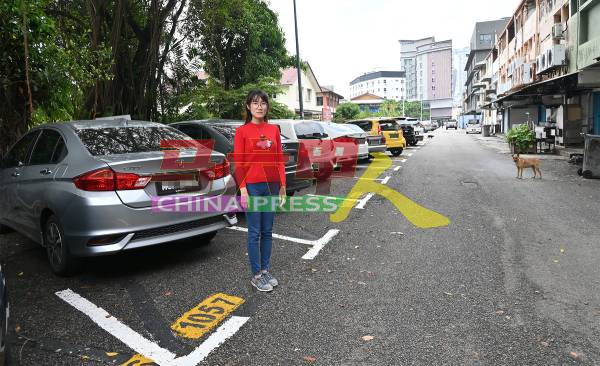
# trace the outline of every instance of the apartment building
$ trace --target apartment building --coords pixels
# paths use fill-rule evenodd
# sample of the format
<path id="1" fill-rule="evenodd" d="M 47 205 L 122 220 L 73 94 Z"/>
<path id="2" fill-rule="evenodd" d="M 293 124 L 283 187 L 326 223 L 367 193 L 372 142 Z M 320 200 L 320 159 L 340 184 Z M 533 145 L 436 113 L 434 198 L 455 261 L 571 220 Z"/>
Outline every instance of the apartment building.
<path id="1" fill-rule="evenodd" d="M 321 92 L 317 92 L 317 106 L 322 106 L 322 121 L 331 121 L 335 112 L 337 107 L 344 98 L 343 96 L 339 94 L 334 91 L 334 86 L 321 86 Z"/>
<path id="2" fill-rule="evenodd" d="M 462 106 L 464 98 L 463 97 L 463 88 L 466 82 L 467 76 L 467 72 L 465 71 L 465 67 L 467 63 L 467 59 L 470 52 L 470 47 L 466 47 L 462 48 L 453 50 L 453 72 L 452 77 L 454 106 L 457 107 Z"/>
<path id="3" fill-rule="evenodd" d="M 509 18 L 504 18 L 498 20 L 479 22 L 475 25 L 470 43 L 470 48 L 464 70 L 467 75 L 464 85 L 463 114 L 470 116 L 470 119 L 483 120 L 482 108 L 486 99 L 486 90 L 487 84 L 484 78 L 488 73 L 488 69 L 486 59 L 490 53 L 494 48 L 498 34 L 505 28 Z"/>
<path id="4" fill-rule="evenodd" d="M 600 46 L 600 2 L 596 0 L 521 0 L 504 28 L 499 34 L 495 45 L 486 58 L 486 66 L 490 67 L 489 91 L 494 90 L 484 107 L 490 121 L 500 121 L 502 131 L 506 131 L 514 125 L 529 122 L 538 126 L 555 127 L 556 140 L 559 145 L 576 145 L 582 142 L 581 132 L 600 133 Z"/>
<path id="5" fill-rule="evenodd" d="M 373 71 L 375 72 L 366 73 L 356 78 L 350 82 L 350 99 L 366 94 L 373 94 L 385 99 L 390 99 L 398 101 L 406 99 L 406 82 L 405 73 L 402 71 Z"/>
<path id="6" fill-rule="evenodd" d="M 443 120 L 452 118 L 453 95 L 452 90 L 452 40 L 436 42 L 434 37 L 415 40 L 400 40 L 400 49 L 401 69 L 405 72 L 407 88 L 407 99 L 422 101 L 430 106 L 432 120 Z"/>

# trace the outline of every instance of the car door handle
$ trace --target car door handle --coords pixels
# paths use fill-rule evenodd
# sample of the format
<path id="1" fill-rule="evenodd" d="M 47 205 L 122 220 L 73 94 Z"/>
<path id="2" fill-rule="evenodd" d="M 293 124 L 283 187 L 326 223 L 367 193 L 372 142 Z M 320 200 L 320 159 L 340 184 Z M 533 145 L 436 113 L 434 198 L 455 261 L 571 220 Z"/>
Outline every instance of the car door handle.
<path id="1" fill-rule="evenodd" d="M 45 170 L 41 170 L 40 173 L 40 174 L 45 175 L 53 174 L 51 173 L 53 172 L 49 169 L 43 169 Z"/>
<path id="2" fill-rule="evenodd" d="M 20 175 L 20 173 L 16 171 L 12 173 L 11 176 L 14 177 L 19 177 Z"/>

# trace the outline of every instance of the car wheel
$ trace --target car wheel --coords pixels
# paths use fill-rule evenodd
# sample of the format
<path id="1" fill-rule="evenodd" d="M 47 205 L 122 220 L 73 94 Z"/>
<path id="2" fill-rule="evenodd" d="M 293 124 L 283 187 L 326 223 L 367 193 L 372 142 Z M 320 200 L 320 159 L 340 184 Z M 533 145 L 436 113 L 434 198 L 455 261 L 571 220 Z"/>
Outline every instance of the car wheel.
<path id="1" fill-rule="evenodd" d="M 43 240 L 51 268 L 54 273 L 60 276 L 66 276 L 72 274 L 77 268 L 78 261 L 71 255 L 67 244 L 64 238 L 64 232 L 56 216 L 52 215 L 47 220 L 44 226 L 43 236 Z"/>
<path id="2" fill-rule="evenodd" d="M 392 155 L 395 157 L 399 156 L 400 155 L 401 155 L 403 150 L 401 149 L 395 149 L 391 151 Z"/>
<path id="3" fill-rule="evenodd" d="M 586 170 L 582 172 L 583 177 L 587 179 L 591 179 L 593 176 L 592 172 L 590 170 Z"/>

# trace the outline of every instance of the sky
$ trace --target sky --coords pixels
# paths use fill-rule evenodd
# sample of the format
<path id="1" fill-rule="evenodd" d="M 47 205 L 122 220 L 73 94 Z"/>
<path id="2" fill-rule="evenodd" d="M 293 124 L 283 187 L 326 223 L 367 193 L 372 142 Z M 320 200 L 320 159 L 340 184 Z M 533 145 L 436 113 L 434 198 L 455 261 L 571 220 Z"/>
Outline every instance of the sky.
<path id="1" fill-rule="evenodd" d="M 498 19 L 504 17 L 511 16 L 521 0 L 309 0 L 297 0 L 298 24 L 301 59 L 309 62 L 321 86 L 334 85 L 336 92 L 348 97 L 349 84 L 353 79 L 367 72 L 377 69 L 400 70 L 399 51 L 399 39 L 415 39 L 433 36 L 438 40 L 453 39 L 453 48 L 462 48 L 468 46 L 476 22 Z M 286 37 L 286 45 L 291 55 L 296 55 L 293 9 L 293 0 L 269 0 L 270 8 L 279 14 L 279 20 Z"/>

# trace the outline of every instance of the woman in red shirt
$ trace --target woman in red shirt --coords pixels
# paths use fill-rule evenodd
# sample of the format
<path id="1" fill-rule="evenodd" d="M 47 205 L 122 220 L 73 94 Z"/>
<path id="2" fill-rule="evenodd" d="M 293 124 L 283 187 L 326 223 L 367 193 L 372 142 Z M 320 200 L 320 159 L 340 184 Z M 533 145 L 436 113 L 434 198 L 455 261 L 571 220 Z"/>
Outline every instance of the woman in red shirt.
<path id="1" fill-rule="evenodd" d="M 280 132 L 278 126 L 269 124 L 267 119 L 269 108 L 268 94 L 260 90 L 253 90 L 248 95 L 246 102 L 246 123 L 237 129 L 234 138 L 235 176 L 240 188 L 242 204 L 246 206 L 251 198 L 256 203 L 255 197 L 272 197 L 271 201 L 278 195 L 280 204 L 285 203 L 286 191 L 285 171 Z M 257 212 L 265 210 L 247 210 L 246 217 L 248 228 L 247 246 L 250 265 L 253 277 L 250 283 L 260 291 L 271 292 L 278 282 L 269 271 L 272 246 L 272 230 L 275 212 Z"/>

